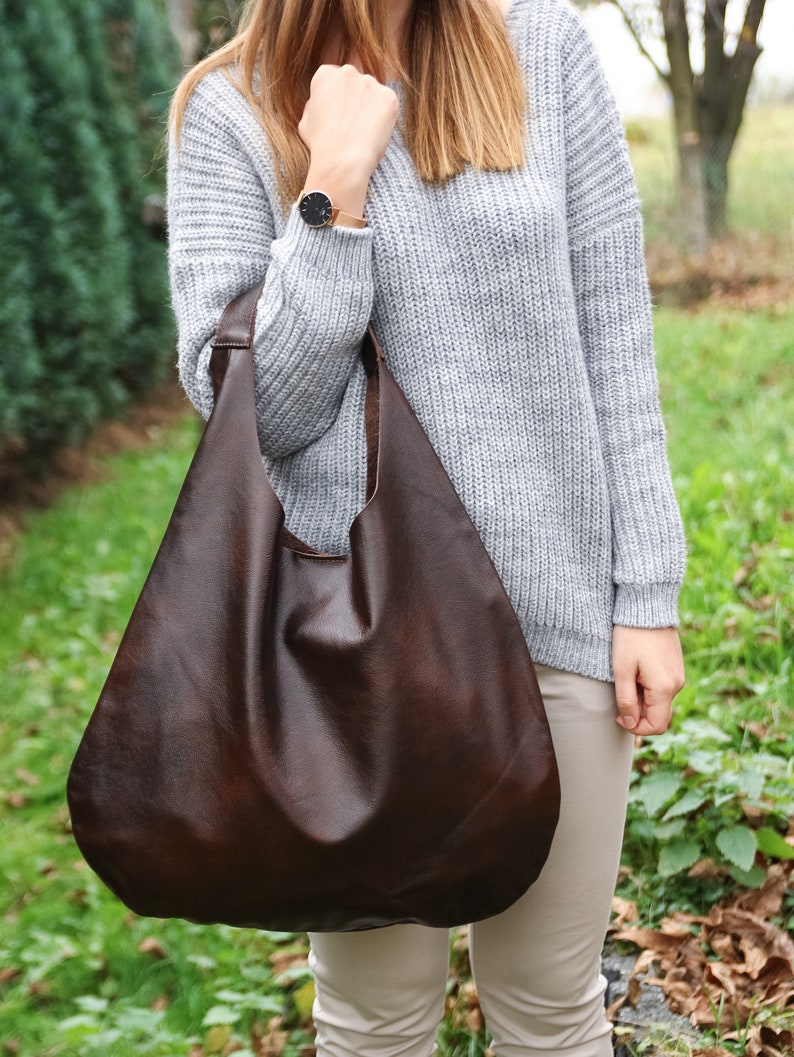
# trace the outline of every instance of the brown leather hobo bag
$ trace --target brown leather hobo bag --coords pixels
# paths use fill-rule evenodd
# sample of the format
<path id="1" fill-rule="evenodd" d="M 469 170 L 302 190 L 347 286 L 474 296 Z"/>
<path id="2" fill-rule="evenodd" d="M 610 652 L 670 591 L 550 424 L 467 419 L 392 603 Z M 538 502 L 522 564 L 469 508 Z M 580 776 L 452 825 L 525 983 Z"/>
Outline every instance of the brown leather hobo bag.
<path id="1" fill-rule="evenodd" d="M 332 556 L 309 547 L 286 530 L 284 511 L 267 477 L 257 441 L 251 345 L 260 284 L 231 303 L 219 325 L 210 362 L 216 401 L 161 544 L 71 767 L 67 792 L 75 839 L 89 864 L 122 901 L 139 914 L 289 931 L 342 931 L 409 922 L 444 927 L 490 917 L 511 905 L 535 880 L 548 854 L 559 813 L 559 780 L 546 714 L 525 638 L 495 567 L 369 328 L 360 352 L 366 373 L 367 503 L 350 526 L 350 553 Z"/>

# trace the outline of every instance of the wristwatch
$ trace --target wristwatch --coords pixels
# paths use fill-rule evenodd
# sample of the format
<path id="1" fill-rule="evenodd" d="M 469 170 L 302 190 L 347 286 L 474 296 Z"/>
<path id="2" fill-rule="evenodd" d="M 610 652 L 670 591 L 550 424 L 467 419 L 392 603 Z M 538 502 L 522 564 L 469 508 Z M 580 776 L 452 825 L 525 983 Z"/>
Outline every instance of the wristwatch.
<path id="1" fill-rule="evenodd" d="M 339 226 L 362 228 L 367 227 L 365 218 L 355 217 L 334 206 L 329 196 L 321 190 L 310 190 L 302 189 L 297 202 L 298 210 L 302 218 L 310 227 Z"/>

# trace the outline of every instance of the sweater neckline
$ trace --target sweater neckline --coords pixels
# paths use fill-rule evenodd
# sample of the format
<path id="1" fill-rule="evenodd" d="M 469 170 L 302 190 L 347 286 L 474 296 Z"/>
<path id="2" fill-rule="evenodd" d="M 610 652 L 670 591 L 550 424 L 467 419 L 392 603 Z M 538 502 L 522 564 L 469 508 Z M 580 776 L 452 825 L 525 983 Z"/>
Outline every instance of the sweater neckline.
<path id="1" fill-rule="evenodd" d="M 518 14 L 520 9 L 526 0 L 511 0 L 510 5 L 504 17 L 506 26 L 510 28 Z M 403 80 L 397 80 L 387 80 L 386 85 L 394 89 L 403 89 Z"/>

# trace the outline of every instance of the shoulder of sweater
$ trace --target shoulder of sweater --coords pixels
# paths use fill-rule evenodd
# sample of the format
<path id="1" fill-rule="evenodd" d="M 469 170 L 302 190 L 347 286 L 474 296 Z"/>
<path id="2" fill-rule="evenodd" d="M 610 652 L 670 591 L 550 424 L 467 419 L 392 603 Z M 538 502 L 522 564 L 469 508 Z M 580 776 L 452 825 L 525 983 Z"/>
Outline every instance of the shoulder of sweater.
<path id="1" fill-rule="evenodd" d="M 516 25 L 526 28 L 544 27 L 552 36 L 556 36 L 578 26 L 584 26 L 580 11 L 571 0 L 512 0 L 512 5 L 517 10 L 509 12 L 508 19 L 513 19 Z"/>
<path id="2" fill-rule="evenodd" d="M 217 150 L 234 140 L 248 150 L 262 144 L 263 135 L 262 126 L 248 101 L 233 81 L 233 66 L 214 68 L 201 77 L 191 93 L 185 109 L 183 121 L 183 134 L 188 135 L 205 133 L 208 138 L 206 145 L 210 149 L 209 137 L 218 137 L 215 145 Z"/>
<path id="3" fill-rule="evenodd" d="M 547 106 L 559 105 L 569 118 L 577 120 L 583 99 L 590 118 L 601 108 L 610 113 L 616 112 L 616 106 L 600 57 L 580 9 L 570 0 L 512 0 L 522 6 L 518 13 L 522 18 L 524 39 L 519 53 L 530 81 L 544 98 Z"/>
<path id="4" fill-rule="evenodd" d="M 569 51 L 593 45 L 580 11 L 571 0 L 512 0 L 522 9 L 517 12 L 516 22 L 528 48 L 529 62 L 536 58 L 542 61 L 547 60 L 550 51 L 556 53 L 558 60 L 570 59 Z"/>

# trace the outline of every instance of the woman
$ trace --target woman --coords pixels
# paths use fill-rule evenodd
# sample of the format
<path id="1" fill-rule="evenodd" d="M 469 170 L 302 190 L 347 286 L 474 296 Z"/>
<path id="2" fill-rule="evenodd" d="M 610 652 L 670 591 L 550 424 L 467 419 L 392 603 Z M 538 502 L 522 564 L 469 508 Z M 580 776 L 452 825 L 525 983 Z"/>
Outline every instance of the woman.
<path id="1" fill-rule="evenodd" d="M 505 584 L 536 663 L 561 775 L 563 809 L 549 858 L 537 883 L 508 912 L 471 927 L 471 956 L 480 999 L 498 1057 L 557 1054 L 604 1057 L 612 1053 L 599 958 L 619 861 L 634 738 L 665 731 L 683 676 L 676 601 L 685 566 L 685 541 L 670 479 L 653 357 L 651 316 L 636 188 L 616 107 L 580 18 L 565 0 L 415 0 L 251 0 L 235 40 L 188 75 L 175 97 L 169 158 L 170 261 L 182 383 L 205 417 L 213 405 L 208 363 L 213 328 L 228 300 L 265 276 L 254 341 L 260 447 L 292 532 L 324 551 L 348 551 L 347 529 L 365 501 L 364 374 L 358 367 L 359 346 L 370 319 L 395 375 L 446 468 Z M 317 989 L 315 1019 L 320 1057 L 427 1057 L 443 1010 L 449 950 L 446 931 L 407 925 L 377 931 L 310 936 Z"/>

